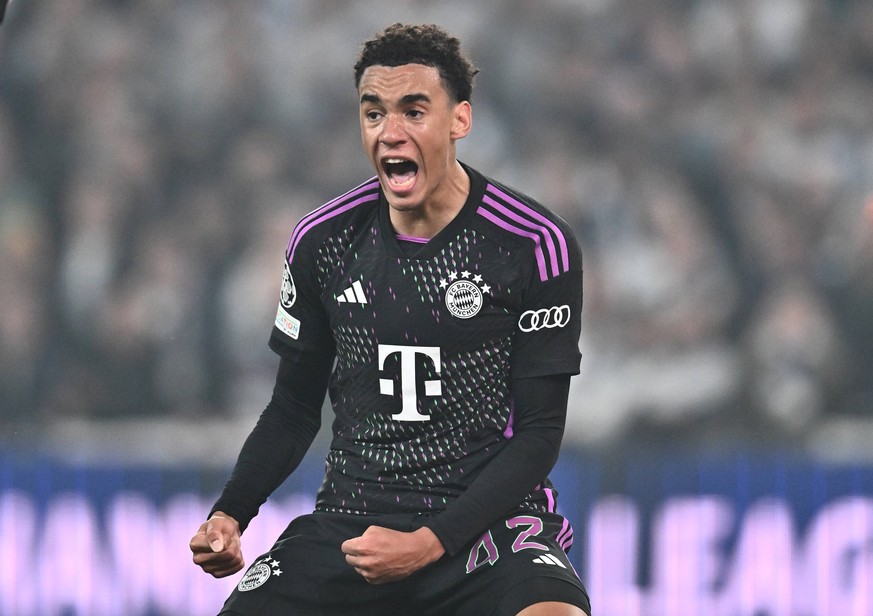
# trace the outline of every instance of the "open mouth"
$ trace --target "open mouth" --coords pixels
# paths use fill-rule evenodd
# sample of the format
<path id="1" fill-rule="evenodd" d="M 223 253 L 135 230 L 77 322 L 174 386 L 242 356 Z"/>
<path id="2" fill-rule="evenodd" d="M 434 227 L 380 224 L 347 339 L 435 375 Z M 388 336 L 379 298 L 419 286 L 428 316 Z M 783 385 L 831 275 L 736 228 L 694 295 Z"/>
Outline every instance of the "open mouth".
<path id="1" fill-rule="evenodd" d="M 382 166 L 388 181 L 394 188 L 401 189 L 410 187 L 414 182 L 418 172 L 418 165 L 414 162 L 410 160 L 398 158 L 387 158 L 382 160 Z"/>

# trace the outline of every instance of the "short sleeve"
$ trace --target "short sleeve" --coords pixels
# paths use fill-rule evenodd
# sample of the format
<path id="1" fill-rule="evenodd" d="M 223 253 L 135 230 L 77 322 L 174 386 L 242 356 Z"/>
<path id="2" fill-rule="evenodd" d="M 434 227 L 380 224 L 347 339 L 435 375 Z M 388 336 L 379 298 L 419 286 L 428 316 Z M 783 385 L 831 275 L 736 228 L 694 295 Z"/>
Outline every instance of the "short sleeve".
<path id="1" fill-rule="evenodd" d="M 568 269 L 559 275 L 544 279 L 535 267 L 520 311 L 512 358 L 512 377 L 525 378 L 558 374 L 579 374 L 581 356 L 578 345 L 581 328 L 581 314 L 583 290 L 582 279 L 581 253 L 573 237 L 568 232 Z"/>
<path id="2" fill-rule="evenodd" d="M 329 320 L 321 298 L 322 292 L 316 271 L 314 255 L 307 251 L 308 246 L 300 246 L 293 258 L 286 257 L 283 272 L 276 315 L 269 342 L 270 348 L 282 357 L 291 360 L 296 360 L 307 354 L 330 355 L 334 353 L 333 339 L 329 327 Z"/>

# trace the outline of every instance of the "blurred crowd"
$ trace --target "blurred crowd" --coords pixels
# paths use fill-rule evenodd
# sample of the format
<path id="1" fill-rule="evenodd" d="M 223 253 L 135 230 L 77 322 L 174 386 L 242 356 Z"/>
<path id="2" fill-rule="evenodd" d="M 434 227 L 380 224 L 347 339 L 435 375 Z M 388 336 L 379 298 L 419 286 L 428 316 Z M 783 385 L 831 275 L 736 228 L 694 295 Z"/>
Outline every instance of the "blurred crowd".
<path id="1" fill-rule="evenodd" d="M 0 432 L 62 419 L 256 417 L 268 399 L 277 361 L 266 347 L 280 288 L 283 250 L 297 218 L 372 174 L 359 143 L 352 66 L 360 42 L 393 21 L 437 22 L 459 37 L 481 71 L 474 92 L 474 130 L 460 146 L 462 159 L 557 210 L 577 229 L 586 263 L 582 374 L 574 379 L 567 439 L 590 446 L 635 437 L 725 435 L 748 439 L 790 439 L 834 417 L 873 417 L 873 23 L 873 3 L 866 0 L 530 0 L 418 2 L 167 0 L 70 0 L 42 3 L 12 0 L 0 30 Z"/>

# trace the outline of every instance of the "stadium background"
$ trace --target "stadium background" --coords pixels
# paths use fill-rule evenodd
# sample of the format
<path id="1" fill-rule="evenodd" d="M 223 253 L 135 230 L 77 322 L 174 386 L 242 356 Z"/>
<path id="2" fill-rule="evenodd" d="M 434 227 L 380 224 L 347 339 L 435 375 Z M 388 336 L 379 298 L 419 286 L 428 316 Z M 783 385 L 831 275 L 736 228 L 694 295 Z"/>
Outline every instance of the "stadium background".
<path id="1" fill-rule="evenodd" d="M 554 476 L 577 537 L 571 554 L 602 616 L 873 616 L 873 79 L 873 4 L 865 0 L 528 0 L 427 2 L 83 0 L 44 3 L 12 0 L 0 30 L 0 615 L 196 615 L 213 613 L 237 578 L 216 583 L 190 565 L 187 545 L 270 392 L 276 361 L 266 346 L 281 278 L 281 254 L 297 217 L 371 174 L 359 145 L 351 66 L 360 41 L 393 21 L 437 22 L 459 36 L 479 67 L 473 133 L 460 146 L 463 160 L 517 186 L 560 212 L 577 230 L 586 259 L 582 374 L 574 379 L 565 447 Z M 327 441 L 323 431 L 301 468 L 243 537 L 250 562 L 294 513 L 310 507 Z"/>

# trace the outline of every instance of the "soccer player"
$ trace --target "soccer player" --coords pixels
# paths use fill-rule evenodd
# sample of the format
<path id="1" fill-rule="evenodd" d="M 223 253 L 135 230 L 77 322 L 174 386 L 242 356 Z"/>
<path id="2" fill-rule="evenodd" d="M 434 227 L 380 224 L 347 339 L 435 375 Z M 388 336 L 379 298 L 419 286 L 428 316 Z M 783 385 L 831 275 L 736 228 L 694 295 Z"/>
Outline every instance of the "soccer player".
<path id="1" fill-rule="evenodd" d="M 541 204 L 456 160 L 456 142 L 470 132 L 473 67 L 460 50 L 459 41 L 437 27 L 394 24 L 364 44 L 355 68 L 362 142 L 377 176 L 304 216 L 290 235 L 277 314 L 269 344 L 281 358 L 272 397 L 245 443 L 225 489 L 190 544 L 196 564 L 215 577 L 229 576 L 244 567 L 239 537 L 267 497 L 297 467 L 319 429 L 321 404 L 328 388 L 335 417 L 325 473 L 313 513 L 294 519 L 270 550 L 251 565 L 226 603 L 222 615 L 281 614 L 326 615 L 590 615 L 587 593 L 566 555 L 574 534 L 567 520 L 555 512 L 556 491 L 547 476 L 556 461 L 564 428 L 570 376 L 578 372 L 582 293 L 581 253 L 568 225 Z"/>

